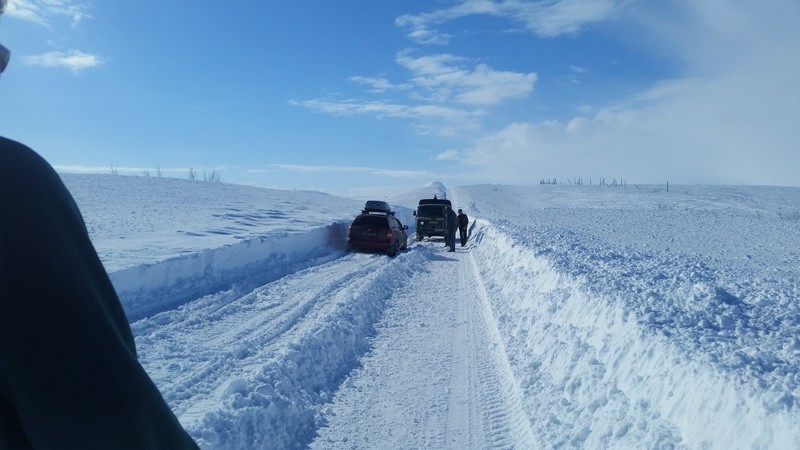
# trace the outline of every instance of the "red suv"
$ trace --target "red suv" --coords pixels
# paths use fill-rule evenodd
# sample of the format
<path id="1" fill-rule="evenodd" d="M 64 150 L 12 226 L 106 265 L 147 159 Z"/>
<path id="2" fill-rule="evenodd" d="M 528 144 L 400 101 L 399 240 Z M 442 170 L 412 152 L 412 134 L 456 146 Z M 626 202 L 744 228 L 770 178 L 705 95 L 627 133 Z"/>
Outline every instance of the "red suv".
<path id="1" fill-rule="evenodd" d="M 395 257 L 399 250 L 407 249 L 407 225 L 402 225 L 393 213 L 373 213 L 365 212 L 355 218 L 348 230 L 347 245 L 347 251 L 378 251 L 387 253 L 391 257 Z"/>

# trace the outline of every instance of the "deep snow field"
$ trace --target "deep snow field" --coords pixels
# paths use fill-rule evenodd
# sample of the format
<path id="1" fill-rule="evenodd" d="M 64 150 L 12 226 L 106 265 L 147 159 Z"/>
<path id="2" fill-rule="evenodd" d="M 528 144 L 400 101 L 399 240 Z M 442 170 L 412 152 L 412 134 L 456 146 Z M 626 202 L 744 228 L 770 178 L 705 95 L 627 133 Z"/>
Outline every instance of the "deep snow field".
<path id="1" fill-rule="evenodd" d="M 413 210 L 419 198 L 444 194 L 471 217 L 470 243 L 452 254 L 437 240 L 409 241 L 410 249 L 394 258 L 376 254 L 349 254 L 344 251 L 346 229 L 365 199 L 346 199 L 315 192 L 266 190 L 252 187 L 163 178 L 63 174 L 63 178 L 82 211 L 94 243 L 129 316 L 142 362 L 187 430 L 203 448 L 729 448 L 800 449 L 800 188 L 695 186 L 516 186 L 492 185 L 444 187 L 439 182 L 388 200 L 413 233 Z"/>

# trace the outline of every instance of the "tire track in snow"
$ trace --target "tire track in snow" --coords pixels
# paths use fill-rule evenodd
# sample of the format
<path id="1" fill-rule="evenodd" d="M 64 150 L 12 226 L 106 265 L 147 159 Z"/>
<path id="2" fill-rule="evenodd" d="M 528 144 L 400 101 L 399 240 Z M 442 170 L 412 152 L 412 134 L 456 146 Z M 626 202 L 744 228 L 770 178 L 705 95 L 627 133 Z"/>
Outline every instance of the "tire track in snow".
<path id="1" fill-rule="evenodd" d="M 463 262 L 459 265 L 461 289 L 464 292 L 474 292 L 473 301 L 468 306 L 474 310 L 467 314 L 469 318 L 471 335 L 474 342 L 472 348 L 480 354 L 472 360 L 477 362 L 477 380 L 476 389 L 485 410 L 485 434 L 489 438 L 486 446 L 492 448 L 524 449 L 533 447 L 534 438 L 523 405 L 521 393 L 508 362 L 506 350 L 501 340 L 473 254 L 469 253 Z"/>
<path id="2" fill-rule="evenodd" d="M 533 440 L 515 382 L 511 375 L 494 323 L 472 255 L 462 248 L 455 253 L 442 253 L 440 240 L 416 245 L 414 251 L 425 255 L 426 272 L 415 273 L 408 284 L 389 300 L 384 318 L 379 325 L 373 348 L 362 360 L 362 368 L 356 370 L 337 393 L 333 405 L 325 410 L 328 426 L 318 430 L 319 436 L 310 446 L 315 449 L 374 448 L 410 449 L 417 448 L 531 448 Z"/>
<path id="3" fill-rule="evenodd" d="M 204 297 L 181 307 L 132 324 L 141 361 L 158 386 L 168 386 L 169 390 L 163 394 L 183 423 L 192 423 L 217 406 L 222 396 L 238 380 L 255 376 L 268 361 L 273 361 L 295 341 L 326 319 L 336 305 L 370 288 L 373 280 L 382 276 L 381 272 L 392 260 L 356 254 L 303 270 L 246 293 L 227 291 Z"/>
<path id="4" fill-rule="evenodd" d="M 459 291 L 473 294 L 465 297 L 472 301 L 466 302 L 466 307 L 470 309 L 466 314 L 472 350 L 478 353 L 470 358 L 475 374 L 470 378 L 473 402 L 479 399 L 484 409 L 484 433 L 487 439 L 479 448 L 518 449 L 527 449 L 536 448 L 534 435 L 524 407 L 523 396 L 507 357 L 508 353 L 502 340 L 480 272 L 473 253 L 469 251 L 459 265 Z M 477 223 L 477 218 L 474 213 L 470 222 L 468 248 L 479 245 L 480 239 Z M 455 192 L 452 198 L 455 205 L 461 203 L 459 198 Z M 471 444 L 465 448 L 477 448 Z M 475 209 L 472 203 L 471 209 Z"/>
<path id="5" fill-rule="evenodd" d="M 481 399 L 472 394 L 480 391 L 480 381 L 476 361 L 470 357 L 470 350 L 480 344 L 476 342 L 475 324 L 473 307 L 475 303 L 469 297 L 460 299 L 455 302 L 455 313 L 456 329 L 452 340 L 453 356 L 452 370 L 449 383 L 448 414 L 445 435 L 451 435 L 449 446 L 453 448 L 485 448 L 484 431 L 480 410 Z M 470 292 L 468 284 L 464 278 L 464 264 L 458 264 L 458 287 L 457 292 Z"/>
<path id="6" fill-rule="evenodd" d="M 360 360 L 362 367 L 354 371 L 339 389 L 331 406 L 323 410 L 328 425 L 318 430 L 319 437 L 310 445 L 315 449 L 382 448 L 402 449 L 425 448 L 446 448 L 444 431 L 446 427 L 449 379 L 452 368 L 452 331 L 455 326 L 454 303 L 444 286 L 451 286 L 455 277 L 454 273 L 441 278 L 442 272 L 437 266 L 452 267 L 452 259 L 441 256 L 433 247 L 441 247 L 441 242 L 415 244 L 411 252 L 419 256 L 417 263 L 421 271 L 415 272 L 407 283 L 388 300 L 384 317 L 377 326 L 372 350 Z"/>

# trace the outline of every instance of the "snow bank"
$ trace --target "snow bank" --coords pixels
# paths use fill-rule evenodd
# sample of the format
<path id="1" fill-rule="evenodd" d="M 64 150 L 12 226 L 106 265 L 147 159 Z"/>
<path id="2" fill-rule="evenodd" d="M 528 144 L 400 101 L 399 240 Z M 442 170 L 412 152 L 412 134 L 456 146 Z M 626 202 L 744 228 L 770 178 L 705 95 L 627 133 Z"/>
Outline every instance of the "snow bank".
<path id="1" fill-rule="evenodd" d="M 107 270 L 111 273 L 141 265 L 149 265 L 178 257 L 203 253 L 210 249 L 218 249 L 270 237 L 289 235 L 327 227 L 336 223 L 349 223 L 360 211 L 364 204 L 362 200 L 346 199 L 312 191 L 290 191 L 156 177 L 62 174 L 62 178 L 75 199 L 83 215 L 93 243 Z"/>
<path id="2" fill-rule="evenodd" d="M 758 304 L 747 304 L 703 259 L 683 255 L 678 259 L 600 244 L 594 245 L 579 233 L 563 227 L 544 227 L 505 222 L 496 227 L 480 220 L 475 231 L 474 252 L 515 373 L 522 388 L 537 440 L 560 446 L 599 448 L 634 448 L 644 441 L 655 445 L 682 442 L 691 448 L 799 448 L 797 344 L 775 349 L 771 337 L 758 338 L 758 333 L 782 333 L 796 329 L 800 318 L 791 280 L 785 285 L 773 283 L 772 289 L 784 287 L 786 292 L 750 299 Z M 775 306 L 784 312 L 781 326 L 769 314 Z M 745 341 L 756 345 L 749 357 L 742 348 Z M 580 211 L 571 211 L 571 221 L 579 221 Z"/>
<path id="3" fill-rule="evenodd" d="M 264 284 L 286 274 L 288 268 L 297 263 L 316 259 L 332 252 L 344 251 L 349 223 L 338 223 L 304 232 L 272 234 L 217 248 L 212 248 L 183 256 L 173 257 L 160 262 L 146 264 L 110 273 L 110 278 L 131 321 L 168 309 L 176 307 L 184 302 L 230 288 L 232 284 L 246 282 L 253 286 Z"/>

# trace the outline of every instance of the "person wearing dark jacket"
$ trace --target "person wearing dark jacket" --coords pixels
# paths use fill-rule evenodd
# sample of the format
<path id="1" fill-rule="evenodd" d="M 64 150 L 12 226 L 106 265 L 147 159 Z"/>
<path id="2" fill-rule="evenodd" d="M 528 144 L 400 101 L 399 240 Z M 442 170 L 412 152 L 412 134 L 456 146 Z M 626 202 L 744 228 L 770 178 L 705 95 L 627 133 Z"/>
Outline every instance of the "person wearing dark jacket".
<path id="1" fill-rule="evenodd" d="M 444 220 L 445 242 L 450 249 L 447 251 L 452 252 L 456 251 L 455 250 L 455 235 L 457 227 L 457 217 L 454 211 L 449 207 L 445 206 L 444 211 Z"/>
<path id="2" fill-rule="evenodd" d="M 72 197 L 53 168 L 31 149 L 17 142 L 0 137 L 0 212 L 0 385 L 0 449 L 198 449 L 197 445 L 183 428 L 138 360 L 132 332 L 120 302 L 90 239 L 82 217 Z M 1 47 L 0 62 L 7 61 L 8 51 Z M 0 0 L 0 15 L 7 1 Z"/>
<path id="3" fill-rule="evenodd" d="M 467 239 L 467 232 L 469 220 L 467 214 L 463 213 L 462 209 L 458 209 L 458 214 L 457 218 L 458 222 L 458 226 L 460 237 L 460 242 L 462 247 L 466 245 Z"/>
<path id="4" fill-rule="evenodd" d="M 196 445 L 184 430 L 139 362 L 132 333 L 121 304 L 90 240 L 78 208 L 58 176 L 47 163 L 30 149 L 0 136 L 0 165 L 6 173 L 0 179 L 0 279 L 0 448 L 89 449 L 197 449 Z"/>

